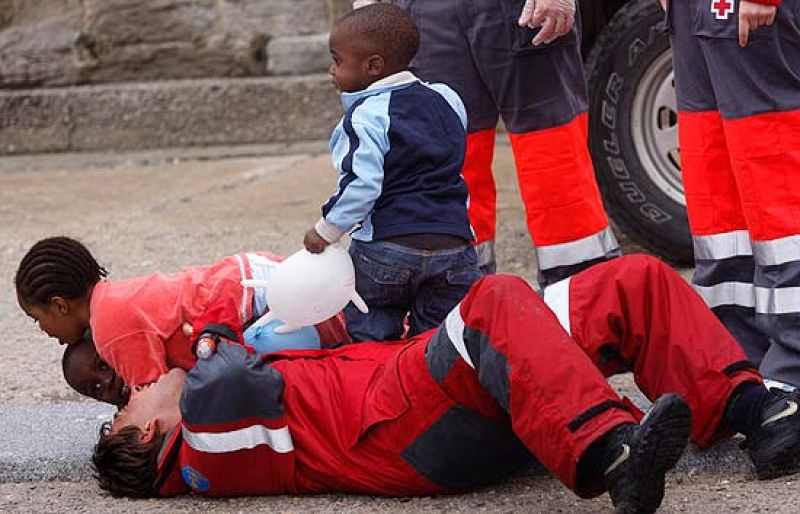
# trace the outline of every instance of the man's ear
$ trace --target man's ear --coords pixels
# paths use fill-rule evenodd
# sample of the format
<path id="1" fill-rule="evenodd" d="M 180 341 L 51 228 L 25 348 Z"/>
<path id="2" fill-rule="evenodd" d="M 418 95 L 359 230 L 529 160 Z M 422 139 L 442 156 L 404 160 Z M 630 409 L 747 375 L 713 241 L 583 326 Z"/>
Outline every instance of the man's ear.
<path id="1" fill-rule="evenodd" d="M 146 423 L 144 431 L 140 438 L 140 442 L 145 443 L 150 443 L 160 432 L 160 423 L 158 418 L 153 418 Z"/>
<path id="2" fill-rule="evenodd" d="M 376 77 L 382 75 L 384 71 L 385 67 L 385 61 L 383 56 L 376 54 L 370 56 L 365 59 L 365 71 L 368 77 Z"/>
<path id="3" fill-rule="evenodd" d="M 70 310 L 70 303 L 64 298 L 60 296 L 53 296 L 50 300 L 50 308 L 61 314 L 69 314 Z"/>

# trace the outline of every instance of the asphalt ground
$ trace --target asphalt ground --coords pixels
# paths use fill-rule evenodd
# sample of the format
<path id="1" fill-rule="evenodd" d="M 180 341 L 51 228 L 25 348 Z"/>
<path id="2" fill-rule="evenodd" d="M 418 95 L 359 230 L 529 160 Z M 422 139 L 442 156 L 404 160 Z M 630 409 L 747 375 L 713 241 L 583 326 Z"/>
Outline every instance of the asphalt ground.
<path id="1" fill-rule="evenodd" d="M 5 332 L 0 344 L 0 417 L 3 435 L 0 439 L 0 509 L 4 512 L 227 512 L 256 511 L 301 512 L 610 512 L 607 495 L 591 501 L 580 500 L 540 470 L 532 469 L 492 487 L 464 495 L 402 499 L 341 495 L 206 500 L 192 497 L 138 501 L 114 499 L 100 492 L 91 480 L 87 460 L 97 429 L 112 409 L 80 397 L 64 384 L 60 369 L 61 347 L 41 333 L 17 307 L 12 278 L 22 254 L 38 239 L 63 233 L 83 240 L 114 278 L 177 270 L 245 250 L 264 249 L 287 255 L 301 248 L 303 232 L 317 220 L 319 205 L 334 188 L 336 177 L 331 168 L 324 143 L 303 145 L 173 151 L 123 155 L 65 155 L 0 159 L 0 285 L 0 321 Z M 662 512 L 800 512 L 800 496 L 795 478 L 758 483 L 733 441 L 704 456 L 691 453 L 670 477 Z M 535 280 L 535 260 L 526 231 L 513 171 L 513 159 L 506 144 L 499 146 L 495 162 L 499 199 L 498 261 L 500 270 Z M 636 395 L 631 377 L 614 379 L 614 385 L 626 394 Z M 633 245 L 625 244 L 627 252 L 640 250 Z"/>

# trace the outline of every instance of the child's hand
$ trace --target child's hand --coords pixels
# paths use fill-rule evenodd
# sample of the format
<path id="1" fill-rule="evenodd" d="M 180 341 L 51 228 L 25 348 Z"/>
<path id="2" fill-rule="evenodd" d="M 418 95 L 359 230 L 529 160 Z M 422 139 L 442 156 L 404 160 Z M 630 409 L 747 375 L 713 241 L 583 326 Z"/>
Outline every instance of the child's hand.
<path id="1" fill-rule="evenodd" d="M 312 253 L 317 254 L 322 252 L 329 243 L 318 234 L 314 228 L 310 228 L 306 233 L 304 237 L 304 245 L 307 250 Z"/>

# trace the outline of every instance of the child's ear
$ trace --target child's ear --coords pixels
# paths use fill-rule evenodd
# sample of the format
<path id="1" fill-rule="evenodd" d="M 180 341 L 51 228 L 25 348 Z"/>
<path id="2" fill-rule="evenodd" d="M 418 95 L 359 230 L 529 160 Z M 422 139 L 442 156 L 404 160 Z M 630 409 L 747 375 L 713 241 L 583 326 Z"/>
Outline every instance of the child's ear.
<path id="1" fill-rule="evenodd" d="M 69 314 L 70 310 L 70 305 L 68 301 L 64 298 L 60 296 L 53 296 L 50 301 L 50 307 L 55 310 L 59 313 L 64 315 Z"/>
<path id="2" fill-rule="evenodd" d="M 382 75 L 385 67 L 385 61 L 382 55 L 375 54 L 368 57 L 365 61 L 366 74 L 371 77 L 376 77 Z"/>

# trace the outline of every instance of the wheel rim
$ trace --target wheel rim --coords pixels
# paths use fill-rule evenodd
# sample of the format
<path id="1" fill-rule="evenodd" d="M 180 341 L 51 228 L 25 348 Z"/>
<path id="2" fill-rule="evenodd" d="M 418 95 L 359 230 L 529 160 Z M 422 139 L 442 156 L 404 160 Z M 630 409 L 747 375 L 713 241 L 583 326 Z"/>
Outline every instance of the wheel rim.
<path id="1" fill-rule="evenodd" d="M 677 109 L 671 51 L 665 51 L 645 70 L 634 97 L 631 122 L 633 143 L 638 158 L 651 181 L 670 198 L 681 205 L 685 205 L 684 192 L 680 168 L 680 157 L 678 145 L 678 134 Z"/>

